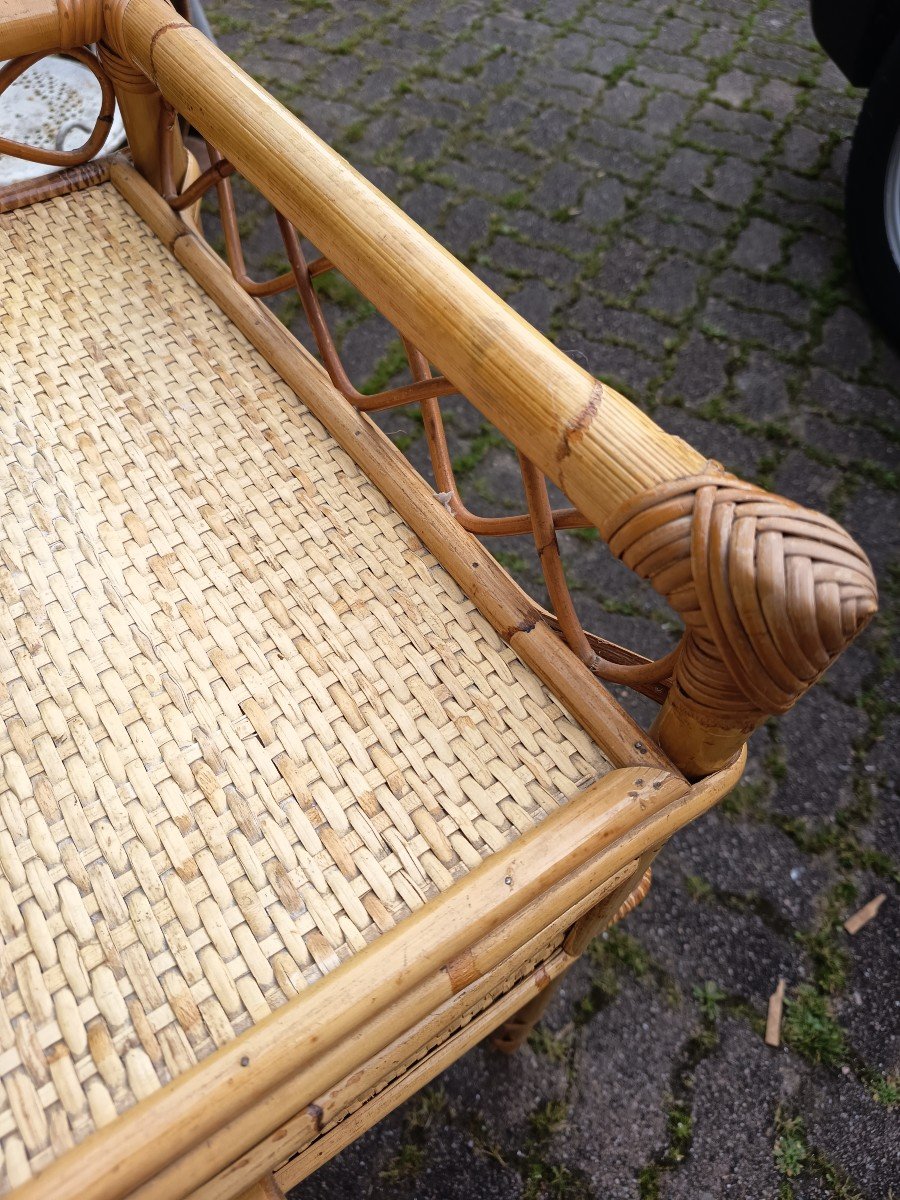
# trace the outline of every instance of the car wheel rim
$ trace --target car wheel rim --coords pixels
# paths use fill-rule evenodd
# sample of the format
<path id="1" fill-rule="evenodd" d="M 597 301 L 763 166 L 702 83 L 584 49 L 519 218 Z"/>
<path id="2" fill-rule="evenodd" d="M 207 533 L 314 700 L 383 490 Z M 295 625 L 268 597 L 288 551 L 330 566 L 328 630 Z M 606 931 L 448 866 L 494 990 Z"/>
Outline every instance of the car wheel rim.
<path id="1" fill-rule="evenodd" d="M 900 272 L 900 128 L 894 138 L 892 149 L 889 158 L 885 180 L 884 197 L 884 218 L 888 242 L 896 267 Z"/>

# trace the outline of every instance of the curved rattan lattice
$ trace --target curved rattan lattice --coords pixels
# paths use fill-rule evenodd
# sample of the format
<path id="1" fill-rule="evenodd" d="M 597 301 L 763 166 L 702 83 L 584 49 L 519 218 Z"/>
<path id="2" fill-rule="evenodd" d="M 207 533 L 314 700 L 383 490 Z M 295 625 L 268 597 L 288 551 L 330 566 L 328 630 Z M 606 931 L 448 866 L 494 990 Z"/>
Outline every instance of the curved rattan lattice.
<path id="1" fill-rule="evenodd" d="M 0 96 L 27 71 L 42 59 L 59 53 L 71 58 L 88 68 L 97 80 L 101 90 L 101 105 L 91 133 L 82 146 L 70 151 L 33 147 L 0 135 L 0 153 L 32 162 L 51 166 L 68 167 L 82 165 L 96 156 L 105 144 L 112 126 L 115 108 L 115 98 L 112 84 L 98 57 L 84 49 L 57 49 L 52 51 L 21 56 L 6 63 L 0 71 Z"/>

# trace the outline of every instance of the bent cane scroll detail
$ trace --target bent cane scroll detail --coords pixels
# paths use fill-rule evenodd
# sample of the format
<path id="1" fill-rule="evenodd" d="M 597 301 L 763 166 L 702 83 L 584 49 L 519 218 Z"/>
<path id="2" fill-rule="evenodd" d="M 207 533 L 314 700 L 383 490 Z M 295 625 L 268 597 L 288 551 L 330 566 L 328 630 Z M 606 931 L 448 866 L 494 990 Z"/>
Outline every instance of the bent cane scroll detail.
<path id="1" fill-rule="evenodd" d="M 877 607 L 877 588 L 869 560 L 853 539 L 833 520 L 711 466 L 705 473 L 661 484 L 619 509 L 602 529 L 612 551 L 667 599 L 685 622 L 685 636 L 675 672 L 671 705 L 688 704 L 696 721 L 712 729 L 720 718 L 748 733 L 767 716 L 786 712 L 869 622 Z"/>

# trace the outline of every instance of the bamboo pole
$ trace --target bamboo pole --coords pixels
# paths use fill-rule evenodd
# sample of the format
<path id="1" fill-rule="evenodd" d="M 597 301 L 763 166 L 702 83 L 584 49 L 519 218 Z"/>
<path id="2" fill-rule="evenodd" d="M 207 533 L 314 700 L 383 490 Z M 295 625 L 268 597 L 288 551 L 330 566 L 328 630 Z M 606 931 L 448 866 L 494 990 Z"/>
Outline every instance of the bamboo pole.
<path id="1" fill-rule="evenodd" d="M 738 485 L 686 444 L 664 432 L 625 399 L 597 381 L 557 350 L 189 24 L 176 18 L 166 0 L 106 0 L 104 39 L 130 68 L 136 67 L 272 202 L 284 219 L 301 228 L 424 356 L 436 365 L 542 472 L 560 486 L 628 562 L 684 616 L 688 630 L 654 734 L 662 751 L 693 778 L 724 765 L 768 714 L 786 711 L 870 619 L 877 605 L 874 578 L 866 558 L 838 526 L 757 489 Z M 99 0 L 60 0 L 60 13 L 71 5 L 91 15 Z M 42 13 L 47 0 L 25 0 L 29 8 Z"/>
<path id="2" fill-rule="evenodd" d="M 381 1026 L 383 1035 L 396 1036 L 427 1014 L 406 1002 L 410 990 L 493 929 L 596 856 L 607 879 L 646 851 L 657 849 L 678 829 L 707 810 L 734 786 L 743 769 L 744 755 L 727 768 L 685 790 L 682 782 L 655 772 L 642 772 L 643 779 L 664 783 L 660 790 L 679 797 L 656 809 L 656 801 L 625 787 L 625 780 L 635 781 L 634 770 L 613 772 L 502 853 L 494 856 L 435 903 L 426 906 L 313 988 L 87 1140 L 21 1189 L 17 1200 L 122 1200 L 133 1195 L 181 1200 L 264 1137 L 259 1124 L 274 1130 L 279 1123 L 267 1100 L 281 1085 L 291 1083 L 291 1111 L 299 1112 L 357 1064 L 352 1053 L 321 1063 L 331 1048 L 353 1044 L 347 1033 L 365 1026 L 390 1004 L 394 1019 Z M 370 1038 L 367 1059 L 383 1048 Z M 601 794 L 618 792 L 618 799 L 602 803 Z M 230 1123 L 228 1139 L 214 1136 Z M 210 1151 L 216 1139 L 224 1161 Z M 542 911 L 541 920 L 548 924 L 555 914 Z M 546 865 L 543 874 L 533 859 Z"/>
<path id="3" fill-rule="evenodd" d="M 110 9 L 106 35 L 156 82 L 164 95 L 387 316 L 402 334 L 598 526 L 614 548 L 683 614 L 689 629 L 655 733 L 662 750 L 690 777 L 723 766 L 769 713 L 785 711 L 869 620 L 876 606 L 874 579 L 864 556 L 840 528 L 756 488 L 738 487 L 684 442 L 665 433 L 626 399 L 590 376 L 542 337 L 365 179 L 189 25 L 172 19 L 166 0 L 117 0 Z M 731 519 L 738 504 L 746 515 L 765 514 L 765 522 Z M 710 510 L 722 504 L 712 523 Z"/>
<path id="4" fill-rule="evenodd" d="M 646 888 L 641 892 L 641 886 L 645 875 L 655 855 L 649 851 L 641 856 L 631 877 L 622 883 L 610 900 L 587 912 L 571 929 L 564 943 L 564 951 L 575 959 L 581 956 L 588 945 L 608 924 L 630 897 L 634 897 L 633 906 L 640 902 L 646 892 Z"/>
<path id="5" fill-rule="evenodd" d="M 284 1192 L 272 1175 L 268 1174 L 241 1193 L 237 1200 L 286 1200 Z"/>
<path id="6" fill-rule="evenodd" d="M 254 1105 L 248 1106 L 230 1122 L 137 1189 L 129 1200 L 179 1200 L 196 1192 L 199 1200 L 225 1200 L 233 1193 L 226 1181 L 234 1178 L 242 1183 L 241 1156 L 252 1158 L 254 1171 L 275 1165 L 304 1124 L 302 1116 L 290 1121 L 291 1114 L 302 1114 L 308 1102 L 320 1107 L 331 1084 L 322 1083 L 315 1094 L 303 1087 L 329 1078 L 335 1082 L 351 1071 L 363 1078 L 390 1034 L 396 1037 L 430 1012 L 441 997 L 490 972 L 505 955 L 553 925 L 554 915 L 567 911 L 577 896 L 582 898 L 627 866 L 634 874 L 634 860 L 645 854 L 653 855 L 675 831 L 704 812 L 733 787 L 742 772 L 745 758 L 741 755 L 728 769 L 695 785 L 674 803 L 636 824 L 590 862 L 588 870 L 573 871 L 538 900 L 532 901 L 514 917 L 452 957 L 437 975 L 392 1004 L 389 1012 L 372 1019 L 358 1037 L 345 1039 L 336 1049 L 313 1063 L 301 1079 L 293 1075 Z M 231 1161 L 236 1170 L 223 1172 L 208 1188 L 202 1184 Z M 370 966 L 374 978 L 379 977 L 376 967 Z M 356 1053 L 365 1044 L 362 1059 Z M 542 824 L 549 838 L 555 835 Z M 412 935 L 418 953 L 418 940 Z"/>
<path id="7" fill-rule="evenodd" d="M 98 41 L 102 27 L 102 10 L 100 0 L 0 0 L 0 59 L 10 59 L 33 53 L 44 53 L 52 50 L 76 48 Z"/>
<path id="8" fill-rule="evenodd" d="M 398 1106 L 429 1083 L 440 1073 L 530 999 L 536 989 L 549 990 L 560 976 L 570 967 L 571 961 L 563 954 L 555 954 L 538 972 L 524 980 L 393 1082 L 277 1170 L 276 1176 L 283 1187 L 292 1188 L 304 1180 Z M 227 1200 L 227 1194 L 212 1193 L 192 1195 L 189 1200 Z"/>
<path id="9" fill-rule="evenodd" d="M 125 129 L 129 149 L 136 168 L 156 191 L 162 191 L 164 183 L 161 150 L 161 136 L 165 123 L 171 143 L 171 164 L 172 182 L 177 189 L 183 183 L 187 170 L 187 158 L 177 118 L 167 110 L 165 102 L 155 83 L 105 43 L 100 43 L 99 52 L 101 62 L 113 85 Z"/>
<path id="10" fill-rule="evenodd" d="M 511 1055 L 517 1052 L 527 1040 L 555 997 L 562 973 L 551 979 L 547 978 L 540 989 L 528 1002 L 518 1009 L 500 1026 L 495 1030 L 490 1042 L 491 1046 L 502 1054 Z"/>

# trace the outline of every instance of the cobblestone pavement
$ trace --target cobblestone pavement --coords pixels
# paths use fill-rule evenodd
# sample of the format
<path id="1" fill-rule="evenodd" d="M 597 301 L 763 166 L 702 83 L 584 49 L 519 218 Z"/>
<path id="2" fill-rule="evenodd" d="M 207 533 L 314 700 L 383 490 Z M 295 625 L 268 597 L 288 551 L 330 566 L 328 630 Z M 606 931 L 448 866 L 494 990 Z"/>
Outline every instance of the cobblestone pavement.
<path id="1" fill-rule="evenodd" d="M 863 1197 L 900 1196 L 900 904 L 900 806 L 890 764 L 900 733 L 900 693 L 894 669 L 898 508 L 896 444 L 900 359 L 876 334 L 849 275 L 842 229 L 842 180 L 859 99 L 815 47 L 802 0 L 675 0 L 215 0 L 208 8 L 221 45 L 567 352 L 728 468 L 838 516 L 869 550 L 880 578 L 885 615 L 795 712 L 756 735 L 746 780 L 721 808 L 681 834 L 661 856 L 650 900 L 574 969 L 532 1044 L 509 1062 L 479 1048 L 296 1191 L 297 1198 L 594 1197 L 598 1200 Z M 591 540 L 563 534 L 572 584 L 587 626 L 654 654 L 670 646 L 677 632 L 654 598 Z M 514 489 L 512 452 L 463 402 L 450 401 L 452 451 L 467 494 L 484 511 L 504 511 Z M 400 360 L 394 335 L 350 287 L 330 284 L 327 293 L 353 377 L 375 391 L 396 375 Z M 250 200 L 242 209 L 250 261 L 260 272 L 283 266 L 273 230 Z M 766 1000 L 780 974 L 788 980 L 787 1047 L 773 1052 L 761 1040 Z M 395 410 L 381 424 L 424 467 L 421 423 Z M 503 543 L 503 563 L 540 594 L 531 545 Z M 882 890 L 889 896 L 877 919 L 851 940 L 841 921 Z M 282 300 L 280 316 L 299 329 L 297 310 Z"/>

